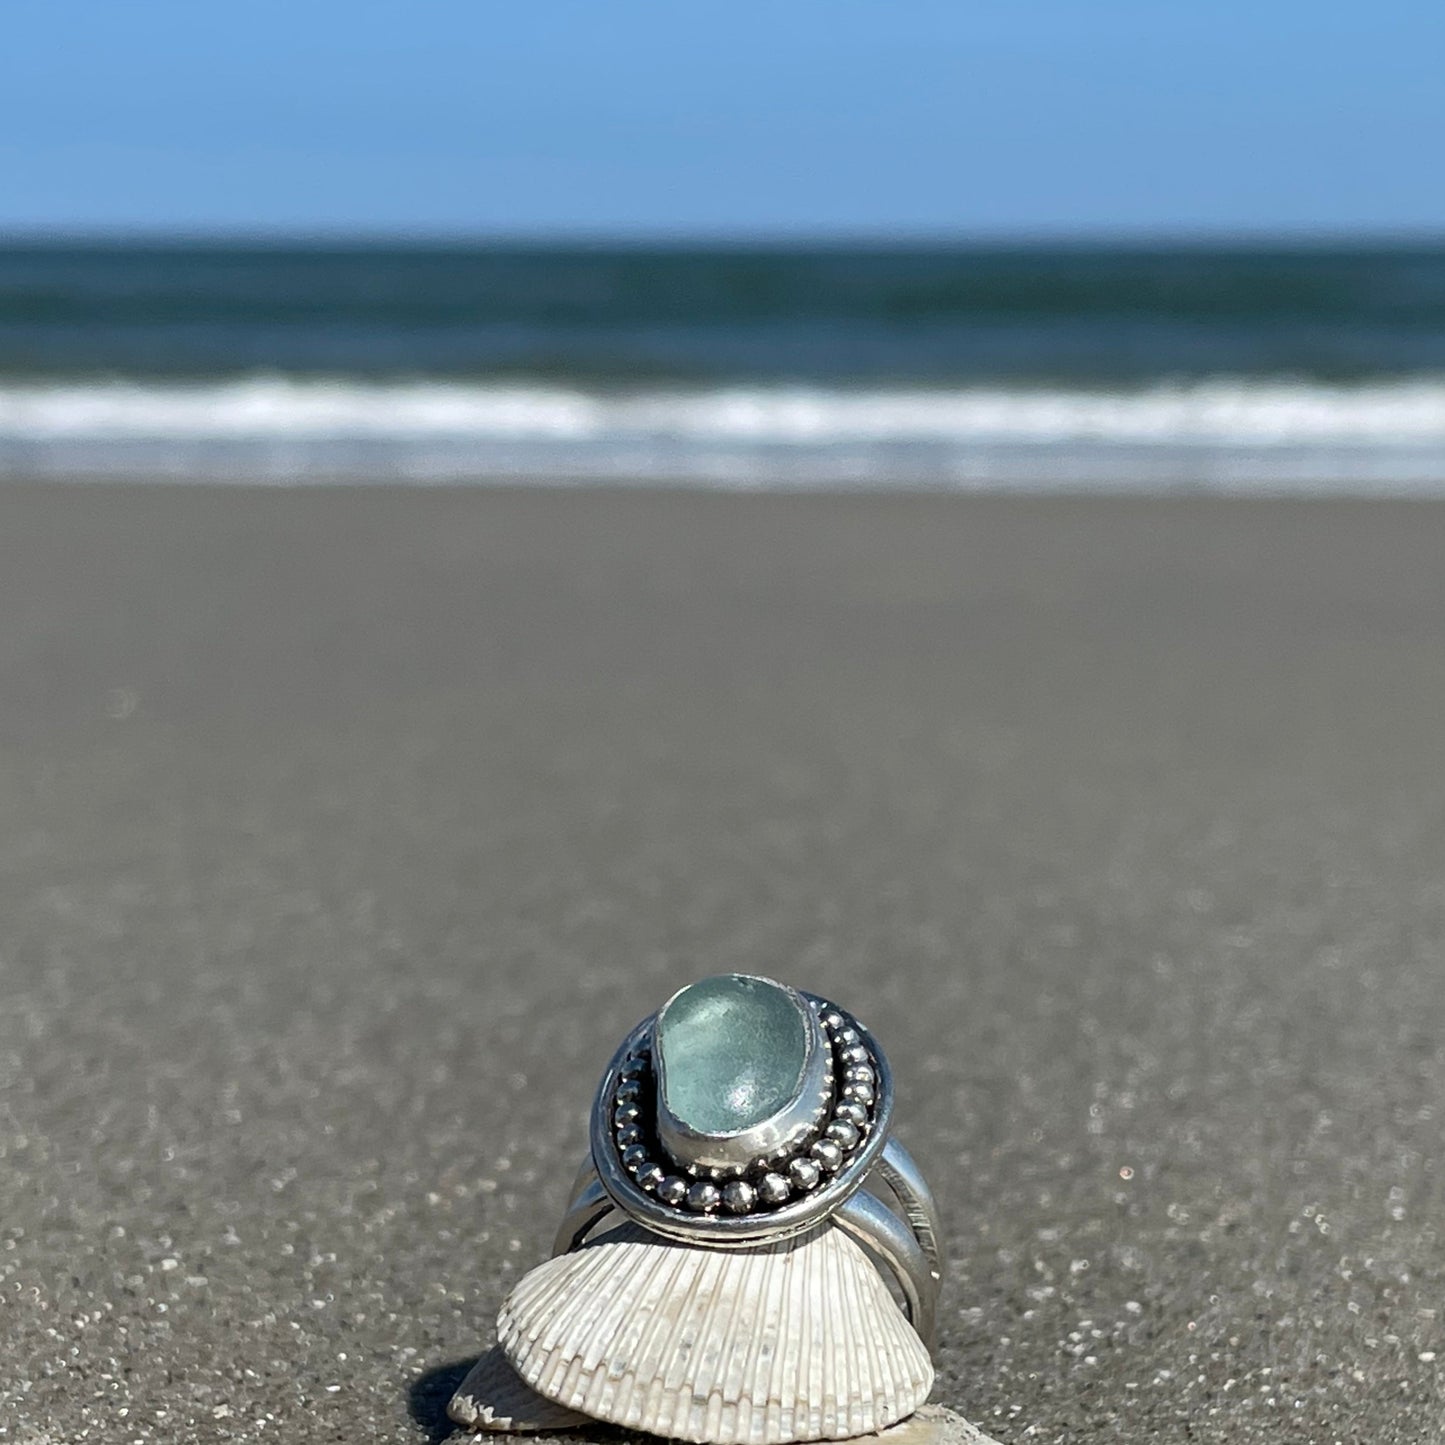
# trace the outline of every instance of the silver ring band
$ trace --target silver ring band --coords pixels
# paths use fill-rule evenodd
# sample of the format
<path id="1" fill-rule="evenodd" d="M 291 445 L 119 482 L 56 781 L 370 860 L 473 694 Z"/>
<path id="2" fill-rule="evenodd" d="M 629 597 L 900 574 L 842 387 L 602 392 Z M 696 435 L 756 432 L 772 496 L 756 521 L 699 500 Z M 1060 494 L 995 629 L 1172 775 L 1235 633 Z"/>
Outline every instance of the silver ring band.
<path id="1" fill-rule="evenodd" d="M 922 1339 L 931 1347 L 934 1335 L 938 1294 L 944 1265 L 937 1207 L 931 1192 L 906 1148 L 889 1138 L 881 1151 L 876 1172 L 898 1202 L 903 1218 L 865 1188 L 855 1190 L 829 1217 L 860 1243 L 875 1261 L 886 1266 L 901 1291 L 908 1317 Z M 604 1186 L 590 1154 L 584 1161 L 575 1180 L 566 1213 L 558 1229 L 553 1246 L 554 1257 L 579 1249 L 611 1213 L 627 1214 Z M 726 1242 L 721 1247 L 743 1248 L 760 1243 L 756 1237 Z"/>
<path id="2" fill-rule="evenodd" d="M 905 1312 L 924 1345 L 931 1350 L 934 1343 L 938 1287 L 929 1270 L 926 1257 L 917 1237 L 908 1225 L 867 1190 L 856 1193 L 832 1216 L 840 1228 L 857 1240 L 876 1261 L 886 1266 L 899 1285 L 904 1297 Z"/>
<path id="3" fill-rule="evenodd" d="M 946 1266 L 941 1219 L 933 1194 L 912 1156 L 899 1141 L 890 1138 L 879 1160 L 878 1171 L 897 1200 L 922 1249 L 935 1290 L 940 1287 Z"/>

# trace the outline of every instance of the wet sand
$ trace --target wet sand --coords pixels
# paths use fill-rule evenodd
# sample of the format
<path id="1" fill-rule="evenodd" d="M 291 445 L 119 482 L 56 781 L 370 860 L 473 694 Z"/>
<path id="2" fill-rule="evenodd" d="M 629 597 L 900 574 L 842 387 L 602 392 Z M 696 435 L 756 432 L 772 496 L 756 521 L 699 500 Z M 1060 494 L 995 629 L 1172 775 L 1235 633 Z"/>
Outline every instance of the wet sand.
<path id="1" fill-rule="evenodd" d="M 483 491 L 20 487 L 0 492 L 0 1441 L 420 1441 L 442 1437 L 441 1406 L 511 1281 L 543 1254 L 578 1158 L 593 1084 L 620 1033 L 688 977 L 729 968 L 777 974 L 856 1008 L 889 1048 L 901 1090 L 900 1131 L 937 1183 L 953 1237 L 937 1393 L 1001 1440 L 1430 1443 L 1445 1430 L 1445 504 L 1415 503 L 792 497 Z"/>

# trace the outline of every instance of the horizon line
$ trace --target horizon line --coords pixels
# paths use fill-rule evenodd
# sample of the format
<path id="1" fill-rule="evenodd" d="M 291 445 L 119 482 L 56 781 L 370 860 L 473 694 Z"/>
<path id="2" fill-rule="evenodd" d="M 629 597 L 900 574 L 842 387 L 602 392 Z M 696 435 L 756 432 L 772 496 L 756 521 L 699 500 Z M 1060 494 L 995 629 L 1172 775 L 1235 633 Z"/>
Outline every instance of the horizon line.
<path id="1" fill-rule="evenodd" d="M 433 246 L 439 248 L 617 249 L 792 249 L 796 248 L 961 249 L 1056 247 L 1332 247 L 1445 246 L 1445 223 L 1435 227 L 1190 227 L 910 229 L 860 228 L 697 228 L 616 229 L 594 228 L 500 228 L 327 226 L 9 225 L 0 223 L 0 247 L 41 245 L 284 246 L 369 247 L 391 245 Z"/>

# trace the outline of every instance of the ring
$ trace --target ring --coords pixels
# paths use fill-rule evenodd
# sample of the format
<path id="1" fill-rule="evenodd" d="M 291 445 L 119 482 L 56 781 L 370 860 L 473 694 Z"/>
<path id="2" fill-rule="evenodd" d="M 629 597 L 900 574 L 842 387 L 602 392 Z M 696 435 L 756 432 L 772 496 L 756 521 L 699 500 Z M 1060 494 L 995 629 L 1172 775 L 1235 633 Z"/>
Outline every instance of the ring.
<path id="1" fill-rule="evenodd" d="M 476 1430 L 577 1428 L 591 1419 L 701 1445 L 778 1445 L 872 1434 L 910 1415 L 924 1402 L 933 1384 L 932 1339 L 944 1264 L 938 1210 L 917 1166 L 891 1134 L 895 1094 L 887 1059 L 868 1028 L 832 1002 L 764 978 L 730 973 L 684 987 L 624 1039 L 603 1076 L 592 1108 L 589 1153 L 577 1175 L 550 1259 L 523 1275 L 500 1308 L 497 1347 L 482 1357 L 451 1403 L 451 1418 Z"/>
<path id="2" fill-rule="evenodd" d="M 891 1133 L 894 1085 L 886 1057 L 869 1031 L 854 1017 L 825 999 L 752 975 L 724 975 L 685 987 L 628 1035 L 614 1056 L 597 1091 L 591 1118 L 590 1151 L 574 1184 L 570 1206 L 555 1238 L 554 1255 L 576 1250 L 608 1215 L 618 1210 L 653 1232 L 680 1241 L 726 1248 L 788 1238 L 831 1218 L 888 1267 L 901 1290 L 910 1322 L 931 1348 L 944 1261 L 936 1202 L 915 1162 Z M 902 1212 L 901 1218 L 863 1186 L 880 1177 Z"/>

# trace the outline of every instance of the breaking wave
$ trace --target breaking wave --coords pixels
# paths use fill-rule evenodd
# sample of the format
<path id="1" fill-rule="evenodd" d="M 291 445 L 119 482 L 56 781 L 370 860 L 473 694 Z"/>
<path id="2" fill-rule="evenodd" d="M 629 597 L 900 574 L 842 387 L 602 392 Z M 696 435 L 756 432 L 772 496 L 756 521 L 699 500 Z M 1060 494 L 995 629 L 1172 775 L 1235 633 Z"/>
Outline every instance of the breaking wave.
<path id="1" fill-rule="evenodd" d="M 298 482 L 338 479 L 434 481 L 497 480 L 656 482 L 759 488 L 807 486 L 1113 488 L 1169 487 L 1445 490 L 1445 376 L 1342 385 L 1228 377 L 1116 390 L 981 386 L 898 390 L 767 385 L 643 390 L 445 380 L 375 382 L 271 375 L 208 383 L 54 381 L 0 383 L 0 475 L 156 476 Z"/>

